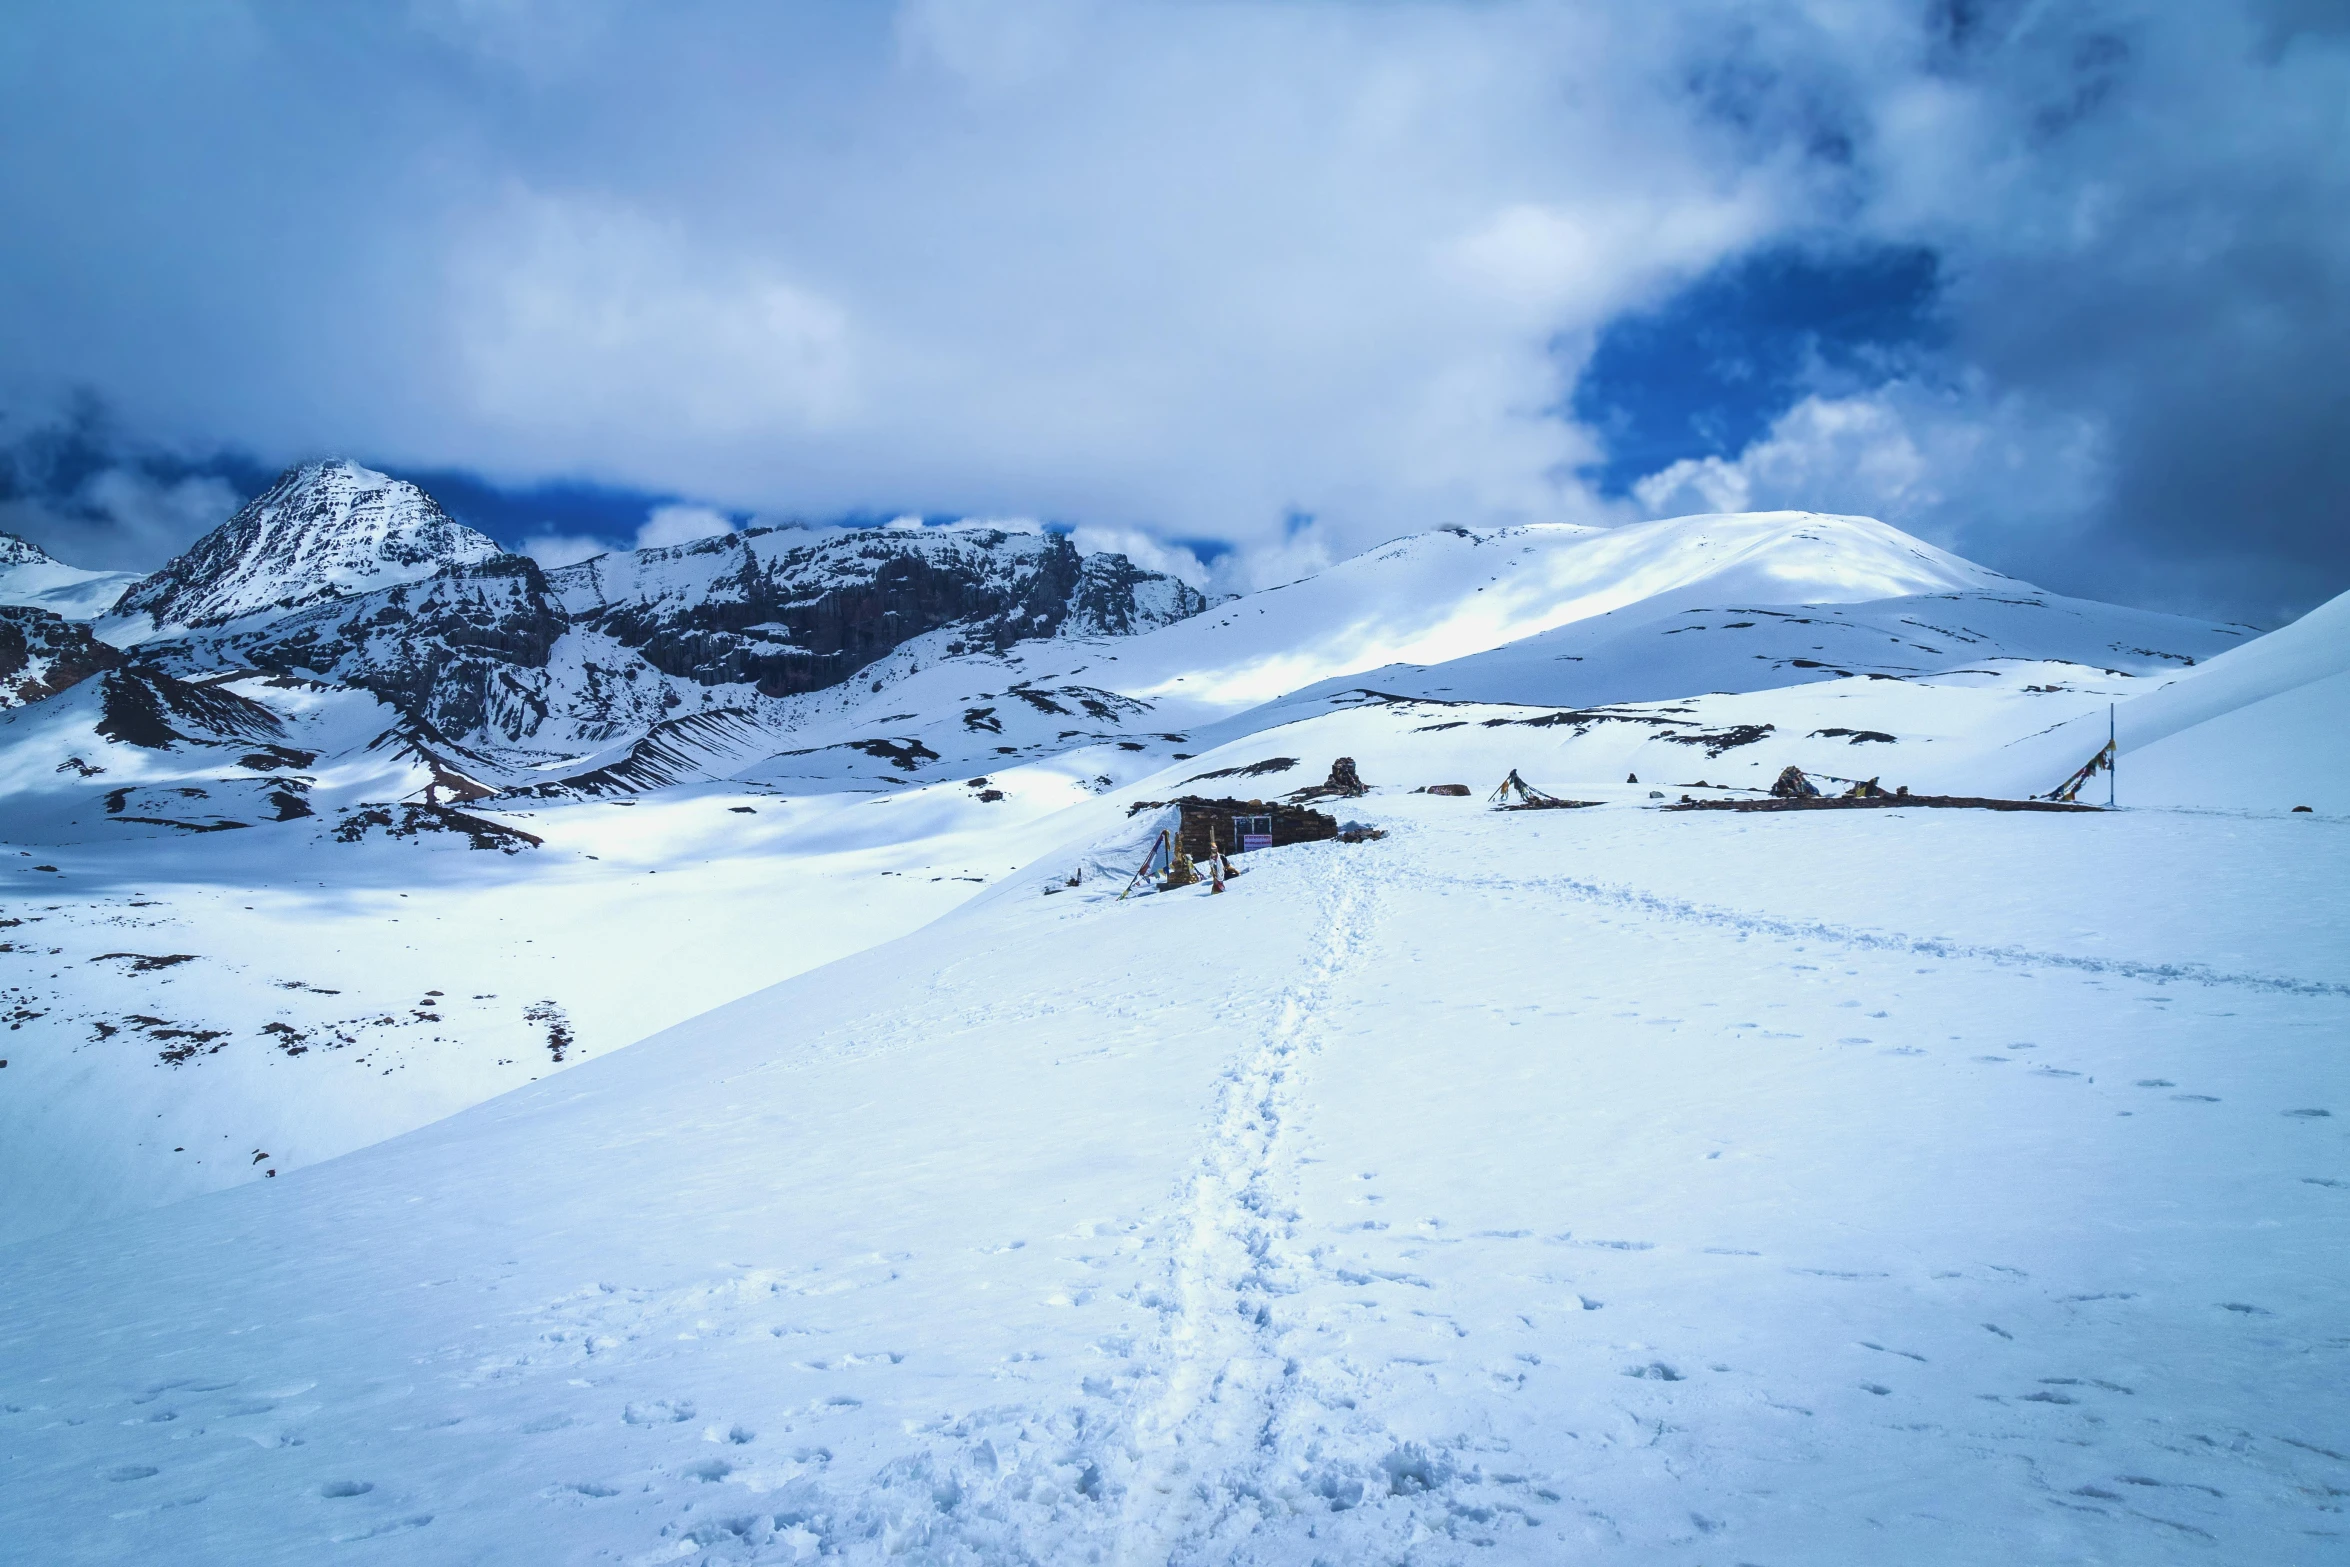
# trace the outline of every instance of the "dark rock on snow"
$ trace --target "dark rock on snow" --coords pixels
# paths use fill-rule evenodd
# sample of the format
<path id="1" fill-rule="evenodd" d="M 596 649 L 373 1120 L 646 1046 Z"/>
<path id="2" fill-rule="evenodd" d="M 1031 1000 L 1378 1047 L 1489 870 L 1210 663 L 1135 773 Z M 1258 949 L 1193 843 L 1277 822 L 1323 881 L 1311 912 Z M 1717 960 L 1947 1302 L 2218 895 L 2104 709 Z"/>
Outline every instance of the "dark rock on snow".
<path id="1" fill-rule="evenodd" d="M 950 627 L 967 629 L 972 648 L 1058 634 L 1121 635 L 1181 619 L 1204 608 L 1204 599 L 1189 587 L 1116 556 L 1081 558 L 1066 537 L 982 528 L 912 529 L 891 527 L 822 535 L 799 530 L 754 530 L 621 557 L 605 556 L 553 573 L 553 582 L 576 623 L 606 633 L 666 674 L 705 684 L 745 683 L 772 697 L 835 685 L 912 638 Z"/>
<path id="2" fill-rule="evenodd" d="M 86 623 L 71 621 L 44 609 L 0 605 L 0 708 L 22 705 L 57 694 L 102 671 L 121 667 L 125 657 L 116 649 L 94 637 Z"/>
<path id="3" fill-rule="evenodd" d="M 153 669 L 128 667 L 106 672 L 101 687 L 101 716 L 95 728 L 102 737 L 124 744 L 153 749 L 172 749 L 177 742 L 213 743 L 267 741 L 283 733 L 281 721 L 267 707 L 235 693 L 184 682 Z"/>

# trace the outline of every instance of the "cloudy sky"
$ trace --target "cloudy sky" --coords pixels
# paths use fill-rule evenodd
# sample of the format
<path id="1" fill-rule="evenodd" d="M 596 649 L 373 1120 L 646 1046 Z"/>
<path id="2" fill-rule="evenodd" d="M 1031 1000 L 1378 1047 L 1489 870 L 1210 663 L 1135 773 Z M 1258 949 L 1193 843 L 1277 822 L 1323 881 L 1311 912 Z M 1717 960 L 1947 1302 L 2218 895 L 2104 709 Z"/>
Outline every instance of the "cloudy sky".
<path id="1" fill-rule="evenodd" d="M 1234 588 L 1278 580 L 1396 534 L 1448 523 L 1591 522 L 1764 506 L 1868 513 L 2059 590 L 2274 623 L 2350 585 L 2350 10 L 2336 0 L 1811 0 L 1618 4 L 1025 0 L 623 4 L 613 0 L 419 0 L 359 7 L 227 0 L 16 0 L 0 46 L 0 521 L 82 565 L 155 566 L 293 459 L 341 453 L 423 482 L 460 516 L 544 557 L 771 517 L 1034 516 Z"/>

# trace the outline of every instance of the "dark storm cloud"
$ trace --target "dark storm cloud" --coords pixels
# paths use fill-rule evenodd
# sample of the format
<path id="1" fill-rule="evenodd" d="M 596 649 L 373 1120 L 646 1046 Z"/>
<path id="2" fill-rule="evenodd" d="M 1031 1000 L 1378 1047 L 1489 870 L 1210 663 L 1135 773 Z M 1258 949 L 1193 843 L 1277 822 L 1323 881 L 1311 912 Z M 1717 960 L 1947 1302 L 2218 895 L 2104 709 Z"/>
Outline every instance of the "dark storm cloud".
<path id="1" fill-rule="evenodd" d="M 1638 490 L 1651 506 L 1792 505 L 1874 512 L 2053 587 L 2277 620 L 2350 586 L 2350 443 L 2338 438 L 2350 403 L 2350 62 L 2341 15 L 2303 6 L 2069 7 L 1949 1 L 1926 10 L 1917 68 L 1856 85 L 1868 198 L 1823 239 L 1846 248 L 1875 241 L 1919 248 L 1937 260 L 1939 350 L 1895 355 L 1874 389 L 1835 374 L 1765 405 L 1779 425 L 1737 453 L 1695 454 Z M 1703 286 L 1666 307 L 1666 320 L 1707 312 Z M 1716 335 L 1745 318 L 1734 299 L 1713 302 Z M 1898 321 L 1881 338 L 1896 351 L 1912 345 Z"/>
<path id="2" fill-rule="evenodd" d="M 2086 576 L 2092 559 L 2115 558 L 2119 582 L 2178 604 L 2215 599 L 2273 617 L 2350 587 L 2350 226 L 2350 90 L 2338 9 L 2332 36 L 2297 25 L 2313 8 L 2273 7 L 2235 18 L 2189 6 L 2171 23 L 1986 42 L 1982 69 L 2048 175 L 2021 224 L 1972 236 L 1957 298 L 1967 353 L 2000 383 L 2094 412 L 2106 429 L 2110 485 L 2059 568 Z M 2032 61 L 2001 81 L 2003 50 Z"/>
<path id="3" fill-rule="evenodd" d="M 224 520 L 266 480 L 267 472 L 240 454 L 216 451 L 197 461 L 127 438 L 101 405 L 87 395 L 72 397 L 50 417 L 31 424 L 0 411 L 0 529 L 31 541 L 70 564 L 94 569 L 149 570 Z"/>
<path id="4" fill-rule="evenodd" d="M 2340 532 L 2343 329 L 2345 36 L 2326 7 L 1853 3 L 1592 7 L 917 0 L 895 7 L 439 0 L 365 8 L 179 0 L 167 5 L 15 7 L 0 50 L 0 394 L 18 440 L 82 388 L 126 431 L 109 513 L 89 476 L 8 503 L 125 542 L 195 525 L 237 468 L 338 450 L 399 472 L 449 475 L 499 527 L 627 539 L 627 513 L 684 496 L 658 527 L 722 526 L 726 516 L 904 511 L 1039 514 L 1178 565 L 1207 553 L 1236 585 L 1441 521 L 1592 520 L 1731 502 L 1871 511 L 2053 585 L 2274 613 L 2350 583 Z M 1674 320 L 1699 344 L 1739 339 L 1743 386 L 1623 349 L 1627 320 Z M 1931 300 L 1871 318 L 1869 257 L 1925 258 Z M 1831 286 L 1807 304 L 1732 288 L 1786 256 L 1812 257 Z M 1708 437 L 1638 447 L 1659 426 Z"/>

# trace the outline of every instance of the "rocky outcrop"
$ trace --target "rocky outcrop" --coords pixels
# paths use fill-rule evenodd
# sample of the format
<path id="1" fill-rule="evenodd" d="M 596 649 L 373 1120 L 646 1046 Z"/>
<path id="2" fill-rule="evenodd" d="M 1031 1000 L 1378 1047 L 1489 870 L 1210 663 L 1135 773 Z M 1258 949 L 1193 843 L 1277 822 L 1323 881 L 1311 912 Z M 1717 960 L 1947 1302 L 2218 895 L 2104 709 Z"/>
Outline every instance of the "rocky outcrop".
<path id="1" fill-rule="evenodd" d="M 0 567 L 27 565 L 47 565 L 56 563 L 46 552 L 30 542 L 12 533 L 0 530 Z"/>
<path id="2" fill-rule="evenodd" d="M 753 715 L 731 708 L 718 708 L 658 721 L 617 759 L 512 790 L 514 795 L 541 798 L 582 798 L 640 793 L 677 783 L 722 778 L 744 764 L 776 753 L 782 736 L 761 726 Z"/>
<path id="3" fill-rule="evenodd" d="M 1072 636 L 1128 636 L 1197 615 L 1206 608 L 1206 598 L 1175 577 L 1141 568 L 1121 554 L 1098 554 L 1084 558 L 1068 599 L 1061 634 Z"/>
<path id="4" fill-rule="evenodd" d="M 1327 798 L 1355 798 L 1368 794 L 1369 790 L 1360 778 L 1355 760 L 1351 757 L 1337 757 L 1325 781 L 1319 785 L 1293 792 L 1288 798 L 1297 801 L 1315 800 Z"/>
<path id="5" fill-rule="evenodd" d="M 501 554 L 481 563 L 448 567 L 432 578 L 296 611 L 248 630 L 235 628 L 182 647 L 150 646 L 148 658 L 296 674 L 363 689 L 447 735 L 489 734 L 512 742 L 534 734 L 550 713 L 545 674 L 555 644 L 570 625 L 537 565 L 525 557 Z"/>
<path id="6" fill-rule="evenodd" d="M 1125 635 L 1183 618 L 1204 608 L 1202 596 L 1173 578 L 1136 567 L 1122 556 L 1082 557 L 1062 535 L 975 526 L 818 531 L 768 528 L 595 560 L 551 574 L 556 591 L 575 620 L 636 651 L 662 673 L 706 685 L 745 683 L 772 697 L 831 687 L 915 637 L 950 627 L 967 633 L 967 647 L 996 647 L 1053 634 Z"/>
<path id="7" fill-rule="evenodd" d="M 107 672 L 101 686 L 101 715 L 95 727 L 99 736 L 118 743 L 158 750 L 174 749 L 179 743 L 214 744 L 247 744 L 271 742 L 283 733 L 283 724 L 268 708 L 234 692 L 181 681 L 154 669 L 128 667 Z"/>
<path id="8" fill-rule="evenodd" d="M 504 555 L 493 540 L 451 519 L 418 487 L 341 459 L 290 468 L 260 495 L 162 570 L 130 587 L 115 606 L 118 614 L 146 613 L 158 628 L 211 626 L 252 614 L 290 610 L 322 600 L 355 596 L 432 576 L 448 566 L 485 563 Z"/>
<path id="9" fill-rule="evenodd" d="M 92 636 L 87 625 L 42 609 L 0 605 L 0 708 L 18 706 L 54 695 L 104 670 L 120 667 L 125 660 L 118 650 Z M 12 536 L 0 535 L 0 547 L 13 541 Z"/>

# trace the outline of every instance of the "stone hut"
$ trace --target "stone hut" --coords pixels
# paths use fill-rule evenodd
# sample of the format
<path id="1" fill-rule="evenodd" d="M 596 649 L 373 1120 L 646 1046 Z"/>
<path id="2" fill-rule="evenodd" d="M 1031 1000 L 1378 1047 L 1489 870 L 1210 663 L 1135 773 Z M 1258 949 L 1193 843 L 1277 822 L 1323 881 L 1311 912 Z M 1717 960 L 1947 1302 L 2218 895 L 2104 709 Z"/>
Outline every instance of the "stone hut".
<path id="1" fill-rule="evenodd" d="M 1180 808 L 1179 847 L 1196 861 L 1203 861 L 1218 848 L 1229 855 L 1257 848 L 1334 839 L 1340 830 L 1336 819 L 1327 814 L 1284 802 L 1187 796 L 1168 802 Z"/>

